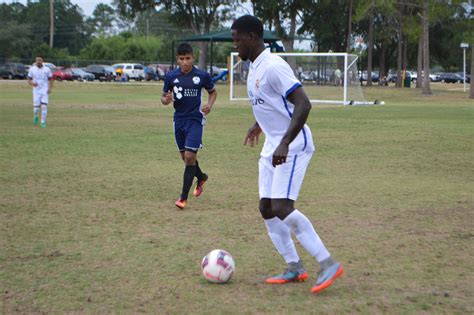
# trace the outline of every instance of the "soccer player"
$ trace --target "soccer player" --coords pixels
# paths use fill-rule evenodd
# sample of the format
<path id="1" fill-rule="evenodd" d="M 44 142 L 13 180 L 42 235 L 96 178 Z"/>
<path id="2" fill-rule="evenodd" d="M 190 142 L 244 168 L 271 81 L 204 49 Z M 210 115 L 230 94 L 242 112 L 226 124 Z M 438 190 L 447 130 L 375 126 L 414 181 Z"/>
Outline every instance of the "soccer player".
<path id="1" fill-rule="evenodd" d="M 204 184 L 208 179 L 208 175 L 202 172 L 197 161 L 197 151 L 202 148 L 202 139 L 203 131 L 206 119 L 205 115 L 209 114 L 215 102 L 217 96 L 217 92 L 210 76 L 207 72 L 197 69 L 194 65 L 193 48 L 187 43 L 183 43 L 178 46 L 176 59 L 179 67 L 166 75 L 164 82 L 163 94 L 161 98 L 162 105 L 169 105 L 172 101 L 175 109 L 174 118 L 174 126 L 175 138 L 178 149 L 185 164 L 181 196 L 174 204 L 181 209 L 186 208 L 189 191 L 196 176 L 197 184 L 193 193 L 195 197 L 199 197 L 202 193 Z M 204 87 L 208 92 L 208 102 L 202 107 L 201 92 Z"/>
<path id="2" fill-rule="evenodd" d="M 42 56 L 38 56 L 35 60 L 35 65 L 31 67 L 28 73 L 28 84 L 33 87 L 33 95 L 34 117 L 34 125 L 38 125 L 40 106 L 41 108 L 41 122 L 40 126 L 44 128 L 46 127 L 47 108 L 48 105 L 49 95 L 51 93 L 53 86 L 52 74 L 51 70 L 47 67 L 43 65 L 44 60 Z"/>
<path id="3" fill-rule="evenodd" d="M 260 20 L 250 15 L 246 15 L 235 20 L 231 27 L 233 41 L 241 59 L 251 61 L 247 82 L 248 93 L 256 121 L 249 129 L 243 144 L 252 146 L 257 143 L 262 130 L 266 137 L 259 161 L 259 191 L 260 199 L 259 208 L 272 242 L 287 264 L 287 269 L 283 273 L 267 279 L 266 283 L 275 284 L 305 281 L 308 275 L 297 253 L 291 235 L 292 231 L 300 243 L 321 265 L 316 282 L 311 292 L 316 293 L 320 292 L 332 284 L 335 279 L 342 275 L 343 269 L 340 263 L 334 261 L 318 235 L 309 219 L 301 212 L 294 207 L 308 164 L 315 149 L 309 127 L 305 124 L 311 108 L 310 102 L 301 84 L 296 78 L 291 68 L 281 57 L 272 54 L 265 47 L 263 39 L 263 26 Z"/>

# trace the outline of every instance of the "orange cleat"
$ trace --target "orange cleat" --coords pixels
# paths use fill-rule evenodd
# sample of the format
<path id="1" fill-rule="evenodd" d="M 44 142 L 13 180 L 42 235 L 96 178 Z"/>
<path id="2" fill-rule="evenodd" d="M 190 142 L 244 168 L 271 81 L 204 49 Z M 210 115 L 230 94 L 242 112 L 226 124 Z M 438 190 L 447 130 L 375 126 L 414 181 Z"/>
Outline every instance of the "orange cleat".
<path id="1" fill-rule="evenodd" d="M 337 263 L 324 270 L 319 272 L 318 277 L 316 284 L 311 290 L 312 293 L 318 293 L 331 286 L 335 279 L 336 279 L 342 275 L 344 271 L 341 264 Z"/>
<path id="2" fill-rule="evenodd" d="M 187 201 L 181 198 L 179 198 L 175 203 L 175 204 L 178 208 L 183 209 L 186 207 L 187 203 Z"/>
<path id="3" fill-rule="evenodd" d="M 308 276 L 307 272 L 303 270 L 302 272 L 297 272 L 288 270 L 283 273 L 273 277 L 266 279 L 266 283 L 271 284 L 284 284 L 292 282 L 303 282 L 307 280 Z"/>
<path id="4" fill-rule="evenodd" d="M 202 193 L 203 191 L 203 187 L 207 180 L 208 180 L 208 176 L 205 174 L 203 174 L 204 176 L 202 180 L 198 180 L 197 184 L 194 190 L 193 194 L 195 197 L 199 197 Z"/>

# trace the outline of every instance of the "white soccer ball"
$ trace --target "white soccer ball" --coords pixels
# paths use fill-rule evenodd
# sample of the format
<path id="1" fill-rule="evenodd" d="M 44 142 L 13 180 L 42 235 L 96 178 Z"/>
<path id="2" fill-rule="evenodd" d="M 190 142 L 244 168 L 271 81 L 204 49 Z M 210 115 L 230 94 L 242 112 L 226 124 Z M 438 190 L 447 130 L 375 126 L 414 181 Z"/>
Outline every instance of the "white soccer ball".
<path id="1" fill-rule="evenodd" d="M 203 257 L 201 264 L 202 271 L 204 278 L 211 282 L 216 283 L 224 283 L 230 280 L 235 270 L 235 263 L 233 257 L 227 251 L 219 249 L 215 249 Z"/>

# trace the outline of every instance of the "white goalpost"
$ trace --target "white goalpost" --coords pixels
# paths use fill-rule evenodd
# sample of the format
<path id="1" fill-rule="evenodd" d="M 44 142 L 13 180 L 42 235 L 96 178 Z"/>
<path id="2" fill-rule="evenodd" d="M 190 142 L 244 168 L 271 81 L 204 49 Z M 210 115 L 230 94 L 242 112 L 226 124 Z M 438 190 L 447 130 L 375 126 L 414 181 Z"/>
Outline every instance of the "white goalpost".
<path id="1" fill-rule="evenodd" d="M 296 76 L 302 83 L 312 103 L 319 104 L 365 105 L 382 104 L 384 103 L 377 100 L 373 101 L 368 101 L 364 98 L 359 80 L 360 74 L 357 68 L 357 55 L 345 53 L 275 53 L 287 61 L 294 71 Z M 238 52 L 232 52 L 230 59 L 230 101 L 248 100 L 246 85 L 246 81 L 249 65 L 249 61 L 242 61 L 238 56 Z"/>

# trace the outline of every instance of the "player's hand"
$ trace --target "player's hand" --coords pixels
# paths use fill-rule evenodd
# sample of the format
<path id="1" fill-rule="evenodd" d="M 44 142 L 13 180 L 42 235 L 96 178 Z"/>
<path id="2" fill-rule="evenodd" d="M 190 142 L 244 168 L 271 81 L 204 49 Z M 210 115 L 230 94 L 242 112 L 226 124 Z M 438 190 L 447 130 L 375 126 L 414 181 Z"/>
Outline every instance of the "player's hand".
<path id="1" fill-rule="evenodd" d="M 258 143 L 259 136 L 262 131 L 258 124 L 256 122 L 253 126 L 248 129 L 247 134 L 244 141 L 244 145 L 248 145 L 251 147 L 252 147 L 259 144 Z"/>
<path id="2" fill-rule="evenodd" d="M 213 107 L 208 104 L 204 105 L 202 108 L 202 112 L 206 115 L 208 115 L 210 112 L 212 108 Z"/>
<path id="3" fill-rule="evenodd" d="M 47 94 L 51 94 L 51 89 L 48 89 L 47 92 Z"/>
<path id="4" fill-rule="evenodd" d="M 167 105 L 173 101 L 173 95 L 171 91 L 169 89 L 168 92 L 165 93 L 162 98 L 163 101 L 161 102 L 165 105 Z"/>
<path id="5" fill-rule="evenodd" d="M 272 164 L 275 168 L 278 165 L 280 165 L 286 162 L 287 157 L 289 149 L 289 145 L 282 143 L 280 143 L 274 152 L 272 158 Z"/>
<path id="6" fill-rule="evenodd" d="M 37 87 L 38 85 L 38 83 L 34 82 L 31 84 L 33 87 Z"/>

